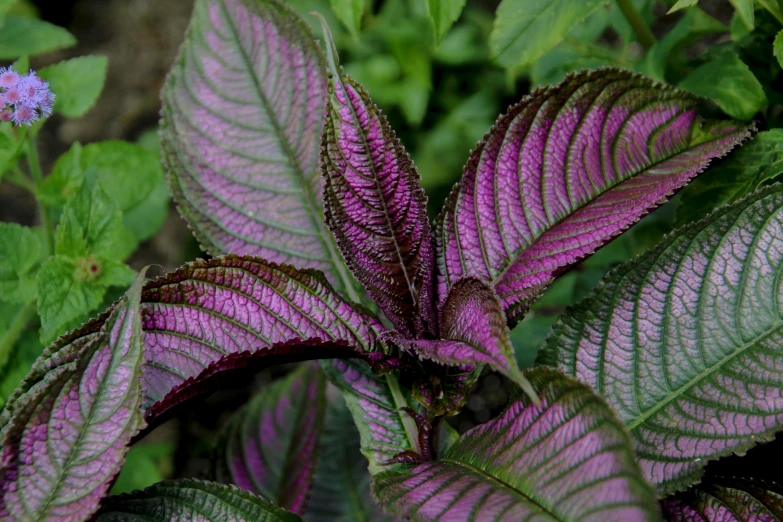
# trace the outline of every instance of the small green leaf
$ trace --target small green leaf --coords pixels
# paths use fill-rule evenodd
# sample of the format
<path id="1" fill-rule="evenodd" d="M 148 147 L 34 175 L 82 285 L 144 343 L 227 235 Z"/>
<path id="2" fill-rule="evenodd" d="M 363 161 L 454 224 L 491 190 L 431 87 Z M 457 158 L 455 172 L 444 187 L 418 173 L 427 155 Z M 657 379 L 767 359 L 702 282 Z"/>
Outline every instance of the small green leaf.
<path id="1" fill-rule="evenodd" d="M 671 14 L 681 9 L 694 6 L 698 3 L 698 0 L 678 0 L 669 10 L 666 14 Z"/>
<path id="2" fill-rule="evenodd" d="M 754 29 L 754 0 L 730 0 L 731 3 L 747 28 L 751 30 Z"/>
<path id="3" fill-rule="evenodd" d="M 2 125 L 0 128 L 0 179 L 15 163 L 20 154 L 21 148 L 23 141 L 18 133 L 13 132 L 9 125 Z"/>
<path id="4" fill-rule="evenodd" d="M 783 173 L 783 129 L 773 129 L 758 134 L 751 140 L 737 149 L 721 162 L 700 176 L 684 190 L 677 212 L 676 226 L 680 226 L 703 217 L 718 206 L 736 201 L 754 191 L 764 183 L 775 178 Z"/>
<path id="5" fill-rule="evenodd" d="M 37 74 L 49 83 L 52 91 L 56 96 L 54 110 L 70 118 L 77 118 L 83 116 L 96 102 L 104 86 L 108 61 L 105 56 L 84 56 L 60 62 L 42 69 Z"/>
<path id="6" fill-rule="evenodd" d="M 0 32 L 0 60 L 12 60 L 24 55 L 32 56 L 76 45 L 76 40 L 69 32 L 62 28 L 44 21 L 33 18 L 15 15 L 9 15 L 5 17 L 5 21 Z"/>
<path id="7" fill-rule="evenodd" d="M 0 223 L 0 294 L 5 301 L 24 304 L 30 302 L 36 298 L 36 288 L 35 275 L 33 268 L 38 262 L 41 250 L 40 240 L 34 230 L 14 223 Z"/>
<path id="8" fill-rule="evenodd" d="M 361 26 L 361 21 L 364 9 L 364 0 L 330 0 L 331 7 L 338 18 L 348 29 L 351 35 L 358 40 Z"/>
<path id="9" fill-rule="evenodd" d="M 737 54 L 733 52 L 724 52 L 717 56 L 711 61 L 692 71 L 678 86 L 695 94 L 713 100 L 727 115 L 740 120 L 748 121 L 768 103 L 767 99 L 762 86 L 745 63 L 741 61 Z"/>
<path id="10" fill-rule="evenodd" d="M 144 442 L 131 447 L 126 456 L 126 462 L 111 491 L 112 495 L 120 494 L 142 489 L 164 480 L 172 466 L 174 446 L 172 443 L 148 443 Z"/>
<path id="11" fill-rule="evenodd" d="M 73 198 L 79 190 L 84 180 L 84 173 L 81 162 L 81 155 L 83 148 L 78 142 L 73 144 L 67 152 L 59 157 L 54 166 L 50 175 L 43 180 L 38 189 L 37 196 L 39 200 L 53 207 L 64 207 L 66 202 Z"/>
<path id="12" fill-rule="evenodd" d="M 783 29 L 777 35 L 774 41 L 773 48 L 774 55 L 777 59 L 779 64 L 783 67 Z"/>
<path id="13" fill-rule="evenodd" d="M 493 30 L 490 37 L 490 44 L 494 60 L 505 67 L 524 66 L 532 63 L 564 39 L 573 27 L 606 2 L 606 0 L 584 0 L 577 2 L 566 0 L 529 0 L 523 3 L 516 0 L 503 0 L 498 7 Z"/>
<path id="14" fill-rule="evenodd" d="M 427 0 L 427 6 L 429 15 L 434 27 L 436 42 L 439 45 L 451 27 L 458 19 L 465 5 L 466 0 Z"/>

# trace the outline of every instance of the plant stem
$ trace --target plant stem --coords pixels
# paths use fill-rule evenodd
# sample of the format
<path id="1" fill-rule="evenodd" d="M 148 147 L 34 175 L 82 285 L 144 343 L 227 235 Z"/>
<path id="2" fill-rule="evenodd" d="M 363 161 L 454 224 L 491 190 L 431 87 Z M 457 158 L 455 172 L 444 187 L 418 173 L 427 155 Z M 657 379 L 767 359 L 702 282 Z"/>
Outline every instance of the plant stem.
<path id="1" fill-rule="evenodd" d="M 422 449 L 419 447 L 418 436 L 419 431 L 415 421 L 410 415 L 399 410 L 408 406 L 407 402 L 404 397 L 398 383 L 397 377 L 389 373 L 386 377 L 388 385 L 407 435 L 413 451 L 420 454 Z"/>
<path id="2" fill-rule="evenodd" d="M 624 16 L 631 26 L 642 46 L 648 50 L 657 42 L 651 30 L 637 9 L 632 0 L 617 0 L 617 4 Z"/>
<path id="3" fill-rule="evenodd" d="M 38 156 L 35 142 L 29 135 L 25 141 L 27 161 L 29 169 L 36 186 L 40 185 L 43 179 L 43 175 Z M 38 206 L 40 217 L 46 240 L 47 255 L 54 254 L 54 234 L 53 225 L 49 217 L 48 211 L 46 207 L 40 199 L 36 198 Z"/>
<path id="4" fill-rule="evenodd" d="M 0 339 L 0 371 L 5 368 L 9 358 L 12 347 L 14 346 L 25 327 L 35 314 L 36 310 L 36 302 L 32 301 L 19 310 L 8 329 Z"/>

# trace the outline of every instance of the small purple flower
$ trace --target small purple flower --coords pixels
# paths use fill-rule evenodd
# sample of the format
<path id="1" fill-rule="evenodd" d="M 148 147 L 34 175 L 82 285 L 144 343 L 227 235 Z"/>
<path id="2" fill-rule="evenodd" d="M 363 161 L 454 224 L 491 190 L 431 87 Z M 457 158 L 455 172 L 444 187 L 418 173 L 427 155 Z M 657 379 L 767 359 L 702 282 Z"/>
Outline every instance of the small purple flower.
<path id="1" fill-rule="evenodd" d="M 0 68 L 0 121 L 11 121 L 16 125 L 30 125 L 41 117 L 51 116 L 54 99 L 54 95 L 49 88 L 49 84 L 36 75 L 32 69 L 29 74 L 22 76 L 10 68 Z"/>

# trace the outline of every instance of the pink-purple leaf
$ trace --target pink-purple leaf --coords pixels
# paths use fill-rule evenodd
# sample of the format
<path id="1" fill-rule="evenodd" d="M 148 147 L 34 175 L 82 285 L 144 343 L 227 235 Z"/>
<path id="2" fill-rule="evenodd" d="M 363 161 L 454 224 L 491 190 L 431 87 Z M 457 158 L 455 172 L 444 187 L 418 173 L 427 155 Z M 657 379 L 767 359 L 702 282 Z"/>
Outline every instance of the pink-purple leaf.
<path id="1" fill-rule="evenodd" d="M 419 336 L 437 333 L 433 296 L 434 257 L 430 227 L 426 211 L 426 197 L 419 185 L 420 178 L 412 162 L 379 109 L 372 102 L 362 86 L 344 73 L 337 62 L 337 57 L 326 22 L 322 18 L 330 75 L 321 153 L 322 170 L 325 180 L 324 200 L 326 220 L 350 269 L 367 290 L 375 302 L 399 331 L 409 336 Z"/>
<path id="2" fill-rule="evenodd" d="M 260 497 L 236 487 L 192 479 L 162 481 L 141 491 L 110 497 L 105 501 L 103 509 L 95 522 L 303 522 L 300 517 Z"/>
<path id="3" fill-rule="evenodd" d="M 759 481 L 737 478 L 711 479 L 685 492 L 663 499 L 661 503 L 666 520 L 671 522 L 783 522 L 783 488 L 776 484 L 769 484 Z"/>
<path id="4" fill-rule="evenodd" d="M 705 168 L 712 158 L 720 157 L 750 133 L 741 123 L 704 121 L 696 114 L 697 98 L 686 92 L 655 82 L 628 70 L 602 69 L 574 74 L 559 85 L 536 90 L 502 116 L 471 155 L 462 178 L 449 197 L 436 225 L 439 300 L 444 300 L 451 285 L 464 276 L 475 276 L 490 282 L 499 295 L 510 322 L 515 322 L 550 282 L 571 265 L 588 256 L 669 197 Z"/>
<path id="5" fill-rule="evenodd" d="M 142 410 L 141 369 L 143 350 L 139 303 L 145 270 L 140 273 L 125 297 L 112 308 L 109 315 L 90 323 L 55 342 L 36 363 L 22 386 L 6 404 L 0 436 L 3 448 L 0 463 L 0 518 L 11 520 L 83 521 L 91 517 L 123 464 L 128 444 L 144 425 Z"/>
<path id="6" fill-rule="evenodd" d="M 556 371 L 541 368 L 525 373 L 542 400 L 539 407 L 524 395 L 497 418 L 467 432 L 436 460 L 383 473 L 374 477 L 373 490 L 382 505 L 390 512 L 419 521 L 482 521 L 529 520 L 599 522 L 614 520 L 628 522 L 660 520 L 654 490 L 643 478 L 636 462 L 625 430 L 605 403 L 586 386 Z"/>
<path id="7" fill-rule="evenodd" d="M 283 379 L 264 389 L 233 415 L 224 428 L 216 457 L 216 477 L 220 482 L 232 484 L 261 496 L 297 514 L 304 514 L 319 457 L 318 448 L 326 410 L 325 379 L 315 363 L 307 363 Z"/>
<path id="8" fill-rule="evenodd" d="M 146 348 L 143 378 L 145 395 L 144 404 L 150 416 L 156 416 L 175 404 L 199 391 L 206 381 L 224 372 L 249 364 L 256 367 L 304 360 L 337 357 L 365 357 L 375 349 L 376 332 L 384 329 L 379 322 L 365 311 L 343 300 L 332 288 L 321 273 L 314 270 L 299 270 L 248 256 L 228 256 L 187 264 L 173 273 L 147 284 L 142 297 L 142 317 Z"/>
<path id="9" fill-rule="evenodd" d="M 273 261 L 322 270 L 338 289 L 344 290 L 353 284 L 322 218 L 321 197 L 322 183 L 317 164 L 322 112 L 326 97 L 326 81 L 323 57 L 308 26 L 286 5 L 278 0 L 197 0 L 191 23 L 179 56 L 171 70 L 162 93 L 163 105 L 160 131 L 163 161 L 177 205 L 203 247 L 213 255 L 229 253 L 257 255 Z"/>
<path id="10" fill-rule="evenodd" d="M 708 460 L 733 453 L 741 453 L 783 429 L 783 350 L 783 320 L 781 316 L 783 260 L 783 186 L 776 185 L 716 211 L 704 220 L 677 230 L 651 251 L 611 272 L 589 298 L 566 312 L 554 326 L 538 361 L 554 365 L 587 384 L 604 396 L 628 428 L 644 473 L 665 495 L 697 483 Z"/>

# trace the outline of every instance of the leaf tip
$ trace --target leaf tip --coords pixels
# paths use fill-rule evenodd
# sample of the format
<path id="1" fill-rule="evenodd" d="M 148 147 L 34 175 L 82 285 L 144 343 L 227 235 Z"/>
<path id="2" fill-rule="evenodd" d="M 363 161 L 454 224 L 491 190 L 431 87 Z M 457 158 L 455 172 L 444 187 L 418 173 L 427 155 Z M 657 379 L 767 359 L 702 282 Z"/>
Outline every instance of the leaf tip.
<path id="1" fill-rule="evenodd" d="M 309 14 L 318 18 L 322 28 L 324 42 L 326 49 L 326 55 L 328 67 L 330 72 L 335 75 L 338 75 L 339 56 L 337 52 L 333 37 L 327 21 L 322 14 L 316 11 L 311 11 Z"/>

